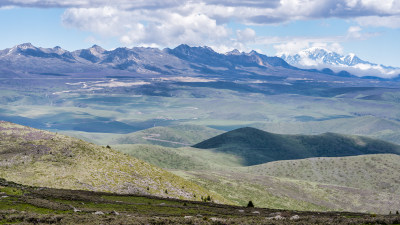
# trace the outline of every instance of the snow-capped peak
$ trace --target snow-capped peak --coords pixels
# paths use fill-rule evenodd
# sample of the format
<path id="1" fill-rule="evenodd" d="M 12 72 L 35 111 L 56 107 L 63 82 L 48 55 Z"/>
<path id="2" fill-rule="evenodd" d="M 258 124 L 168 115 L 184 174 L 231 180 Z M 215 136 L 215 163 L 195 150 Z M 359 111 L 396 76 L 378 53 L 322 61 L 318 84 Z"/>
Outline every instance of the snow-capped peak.
<path id="1" fill-rule="evenodd" d="M 280 57 L 282 58 L 290 64 L 297 67 L 309 69 L 319 69 L 328 68 L 336 72 L 339 72 L 345 70 L 352 73 L 358 76 L 375 76 L 388 78 L 393 77 L 394 74 L 398 74 L 400 72 L 400 68 L 395 68 L 382 65 L 379 65 L 362 60 L 353 53 L 350 53 L 346 55 L 342 55 L 332 51 L 323 48 L 313 47 L 300 51 L 295 54 L 282 54 Z"/>

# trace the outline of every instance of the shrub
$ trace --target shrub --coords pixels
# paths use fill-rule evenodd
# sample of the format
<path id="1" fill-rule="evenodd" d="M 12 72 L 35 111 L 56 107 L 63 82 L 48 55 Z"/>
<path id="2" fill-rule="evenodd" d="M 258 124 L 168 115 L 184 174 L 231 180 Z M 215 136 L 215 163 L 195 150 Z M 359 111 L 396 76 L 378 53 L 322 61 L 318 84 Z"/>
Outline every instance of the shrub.
<path id="1" fill-rule="evenodd" d="M 247 207 L 254 207 L 254 205 L 252 201 L 250 200 L 247 205 Z"/>

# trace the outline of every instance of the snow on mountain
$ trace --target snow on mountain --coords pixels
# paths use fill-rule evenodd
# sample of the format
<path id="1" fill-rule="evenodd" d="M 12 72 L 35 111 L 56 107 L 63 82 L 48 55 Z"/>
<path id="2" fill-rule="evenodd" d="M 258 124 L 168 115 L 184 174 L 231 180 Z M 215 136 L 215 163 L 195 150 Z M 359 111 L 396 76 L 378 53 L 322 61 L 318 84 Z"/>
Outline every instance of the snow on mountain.
<path id="1" fill-rule="evenodd" d="M 307 49 L 301 51 L 296 54 L 282 54 L 279 56 L 291 65 L 297 67 L 307 69 L 319 69 L 328 68 L 336 72 L 339 72 L 344 70 L 349 72 L 357 76 L 372 76 L 384 78 L 392 78 L 397 77 L 400 73 L 400 68 L 391 67 L 377 64 L 362 60 L 353 53 L 346 55 L 341 55 L 335 52 L 331 51 L 321 48 L 314 47 Z"/>

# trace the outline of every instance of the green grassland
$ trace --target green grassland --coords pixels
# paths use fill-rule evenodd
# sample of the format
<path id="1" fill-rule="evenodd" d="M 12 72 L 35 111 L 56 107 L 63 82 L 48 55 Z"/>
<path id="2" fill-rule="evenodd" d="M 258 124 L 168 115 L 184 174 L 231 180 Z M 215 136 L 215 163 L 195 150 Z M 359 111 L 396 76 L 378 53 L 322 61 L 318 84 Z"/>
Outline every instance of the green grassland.
<path id="1" fill-rule="evenodd" d="M 54 80 L 56 85 L 52 88 L 45 86 L 39 82 L 34 84 L 18 83 L 18 85 L 4 86 L 0 96 L 3 109 L 0 113 L 0 118 L 43 129 L 58 131 L 79 132 L 94 133 L 105 133 L 103 137 L 90 136 L 91 141 L 107 139 L 107 134 L 126 134 L 150 128 L 156 126 L 161 127 L 186 124 L 193 125 L 201 125 L 218 129 L 229 130 L 240 127 L 251 126 L 276 133 L 292 133 L 303 134 L 331 132 L 351 134 L 359 134 L 385 138 L 396 142 L 394 135 L 398 127 L 400 105 L 395 101 L 397 94 L 397 89 L 375 89 L 345 88 L 339 90 L 321 86 L 316 93 L 309 93 L 307 87 L 300 93 L 291 93 L 290 85 L 279 87 L 270 86 L 271 92 L 260 93 L 231 88 L 216 88 L 211 84 L 203 86 L 193 86 L 189 84 L 163 83 L 157 83 L 144 87 L 120 88 L 111 88 L 91 92 L 77 85 L 66 85 L 66 83 L 85 82 L 89 85 L 97 81 L 65 80 Z M 181 132 L 171 127 L 170 131 L 164 129 L 165 137 L 183 143 L 194 141 L 193 136 L 187 137 Z M 363 98 L 372 94 L 380 94 L 381 98 Z M 145 144 L 165 144 L 166 142 L 138 142 Z M 380 129 L 388 123 L 393 123 L 392 127 Z M 137 137 L 125 139 L 133 141 L 137 141 Z M 183 140 L 179 141 L 178 133 Z M 367 122 L 366 126 L 361 122 Z"/>
<path id="2" fill-rule="evenodd" d="M 162 169 L 112 149 L 95 145 L 81 140 L 62 135 L 34 129 L 6 122 L 0 122 L 0 177 L 16 182 L 27 185 L 86 190 L 125 193 L 148 194 L 185 199 L 198 199 L 202 196 L 213 196 L 214 201 L 229 203 L 217 194 L 209 192 L 203 188 L 178 176 L 172 174 Z"/>

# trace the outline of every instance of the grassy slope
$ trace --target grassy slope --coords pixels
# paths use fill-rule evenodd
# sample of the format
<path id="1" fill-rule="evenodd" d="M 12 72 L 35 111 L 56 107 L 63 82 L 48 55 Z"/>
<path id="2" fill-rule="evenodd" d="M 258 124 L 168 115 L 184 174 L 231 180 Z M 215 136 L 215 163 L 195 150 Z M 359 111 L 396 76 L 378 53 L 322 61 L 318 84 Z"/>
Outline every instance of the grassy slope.
<path id="1" fill-rule="evenodd" d="M 138 193 L 189 199 L 198 199 L 202 196 L 212 195 L 216 201 L 225 202 L 223 198 L 195 184 L 170 173 L 164 170 L 127 155 L 114 150 L 88 143 L 78 139 L 22 126 L 6 122 L 0 122 L 0 177 L 16 182 L 28 185 L 43 186 L 57 188 L 77 189 L 123 193 Z"/>
<path id="2" fill-rule="evenodd" d="M 147 145 L 119 145 L 114 148 L 164 168 L 172 169 L 174 173 L 195 182 L 204 187 L 220 194 L 230 201 L 240 205 L 246 205 L 250 199 L 258 206 L 275 208 L 299 210 L 340 210 L 382 213 L 394 212 L 400 205 L 398 192 L 399 186 L 398 179 L 400 160 L 400 156 L 383 154 L 348 157 L 330 158 L 315 158 L 300 160 L 279 161 L 250 167 L 242 167 L 240 161 L 231 155 L 224 153 L 216 153 L 209 150 L 201 150 L 190 148 L 169 148 Z M 311 163 L 319 166 L 310 166 Z"/>
<path id="3" fill-rule="evenodd" d="M 316 182 L 327 184 L 338 185 L 357 188 L 360 188 L 391 193 L 400 193 L 400 156 L 391 154 L 379 154 L 377 155 L 368 155 L 347 157 L 319 158 L 314 158 L 298 160 L 279 161 L 243 168 L 243 171 L 253 174 L 260 175 L 264 175 Z"/>
<path id="4" fill-rule="evenodd" d="M 214 149 L 215 151 L 227 153 L 235 155 L 243 159 L 246 166 L 260 164 L 272 161 L 295 159 L 300 159 L 314 157 L 333 157 L 348 156 L 368 154 L 387 153 L 400 154 L 400 146 L 386 142 L 369 138 L 356 136 L 348 136 L 331 133 L 327 133 L 319 135 L 283 135 L 266 132 L 253 128 L 246 127 L 234 130 L 212 138 L 192 146 L 203 149 Z"/>
<path id="5" fill-rule="evenodd" d="M 188 171 L 177 171 L 175 173 L 200 184 L 208 189 L 216 192 L 233 202 L 240 205 L 244 205 L 251 199 L 256 206 L 283 209 L 320 211 L 323 210 L 366 212 L 385 214 L 396 211 L 400 207 L 399 194 L 379 191 L 375 191 L 361 188 L 354 188 L 343 186 L 327 184 L 284 178 L 236 172 Z"/>
<path id="6" fill-rule="evenodd" d="M 129 134 L 123 135 L 113 140 L 110 144 L 151 144 L 164 146 L 169 147 L 179 147 L 191 145 L 200 142 L 217 135 L 221 134 L 224 131 L 221 131 L 203 126 L 193 125 L 178 125 L 180 126 L 162 127 L 156 127 L 147 129 Z"/>
<path id="7" fill-rule="evenodd" d="M 374 224 L 378 222 L 388 224 L 394 224 L 400 221 L 398 214 L 389 216 L 354 213 L 342 213 L 304 212 L 279 210 L 260 208 L 249 208 L 200 202 L 178 200 L 167 198 L 159 198 L 146 196 L 122 195 L 94 192 L 66 190 L 23 186 L 0 179 L 0 224 L 129 224 L 272 224 L 292 224 L 294 221 L 299 224 Z M 277 214 L 281 220 L 272 220 Z"/>
<path id="8" fill-rule="evenodd" d="M 241 166 L 241 161 L 235 156 L 229 154 L 216 152 L 209 150 L 204 150 L 200 151 L 197 149 L 188 147 L 180 148 L 171 148 L 153 145 L 143 145 L 139 144 L 135 145 L 131 144 L 126 144 L 124 145 L 112 145 L 112 147 L 122 152 L 143 160 L 154 165 L 167 169 L 192 170 L 202 170 L 219 169 L 227 167 L 234 167 Z"/>

